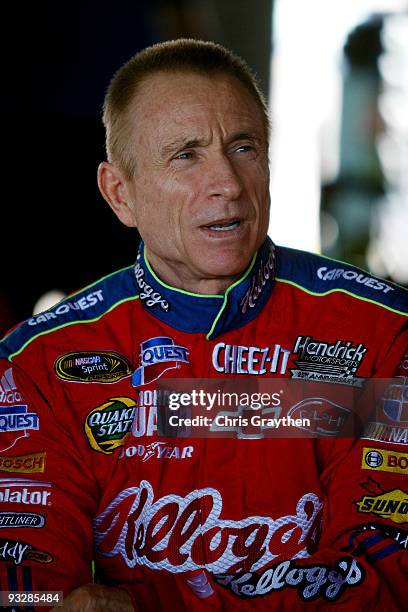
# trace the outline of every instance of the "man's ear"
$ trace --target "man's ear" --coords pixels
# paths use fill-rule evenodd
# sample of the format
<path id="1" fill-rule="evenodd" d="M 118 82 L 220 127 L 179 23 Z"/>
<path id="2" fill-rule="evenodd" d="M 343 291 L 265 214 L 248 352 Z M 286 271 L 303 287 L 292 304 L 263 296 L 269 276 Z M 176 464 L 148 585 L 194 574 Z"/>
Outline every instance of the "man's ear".
<path id="1" fill-rule="evenodd" d="M 120 221 L 127 226 L 132 227 L 136 227 L 136 222 L 134 216 L 134 211 L 129 196 L 126 180 L 122 171 L 114 165 L 108 162 L 103 162 L 99 164 L 97 176 L 98 185 L 100 192 Z"/>

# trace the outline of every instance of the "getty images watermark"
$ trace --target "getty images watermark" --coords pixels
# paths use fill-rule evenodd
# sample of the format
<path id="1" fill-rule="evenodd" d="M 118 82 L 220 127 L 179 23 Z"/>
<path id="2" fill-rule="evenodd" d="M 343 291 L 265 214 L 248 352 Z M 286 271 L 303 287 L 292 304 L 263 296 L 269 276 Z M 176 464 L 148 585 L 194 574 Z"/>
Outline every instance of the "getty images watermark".
<path id="1" fill-rule="evenodd" d="M 209 392 L 202 389 L 193 389 L 189 392 L 171 392 L 168 396 L 168 408 L 176 413 L 168 415 L 168 422 L 171 427 L 207 427 L 213 432 L 219 431 L 225 428 L 243 428 L 252 426 L 257 428 L 304 427 L 310 427 L 311 423 L 309 418 L 298 418 L 294 419 L 289 416 L 278 417 L 279 411 L 275 409 L 281 406 L 281 392 L 268 393 L 264 392 L 231 392 L 218 389 L 214 392 Z M 207 414 L 185 415 L 185 411 L 179 411 L 183 408 L 200 408 L 206 412 L 217 411 L 214 417 Z M 226 411 L 225 408 L 235 409 Z M 264 410 L 273 408 L 267 412 Z"/>
<path id="2" fill-rule="evenodd" d="M 162 437 L 231 437 L 256 439 L 267 437 L 331 437 L 362 438 L 397 442 L 408 441 L 408 380 L 400 376 L 393 379 L 362 379 L 358 386 L 340 383 L 334 384 L 331 379 L 307 380 L 280 378 L 267 379 L 246 377 L 229 379 L 158 379 L 156 391 L 140 390 L 139 406 L 153 405 L 151 395 L 155 394 L 154 403 L 157 407 L 157 423 L 158 435 Z"/>

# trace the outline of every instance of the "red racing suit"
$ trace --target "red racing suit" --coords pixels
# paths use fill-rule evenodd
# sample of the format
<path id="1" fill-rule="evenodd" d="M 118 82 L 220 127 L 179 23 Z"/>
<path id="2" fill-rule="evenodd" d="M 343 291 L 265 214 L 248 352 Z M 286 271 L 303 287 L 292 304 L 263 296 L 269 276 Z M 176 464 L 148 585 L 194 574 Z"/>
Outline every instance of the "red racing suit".
<path id="1" fill-rule="evenodd" d="M 237 435 L 219 438 L 158 436 L 157 384 L 168 377 L 257 381 L 278 379 L 319 380 L 336 393 L 362 386 L 364 379 L 407 375 L 407 291 L 349 265 L 307 253 L 275 246 L 267 239 L 242 278 L 221 295 L 201 296 L 169 287 L 156 277 L 141 245 L 136 265 L 111 274 L 16 328 L 1 342 L 0 402 L 0 591 L 69 591 L 92 580 L 92 560 L 101 583 L 128 589 L 136 610 L 192 610 L 404 610 L 408 504 L 406 484 L 408 429 L 406 379 L 402 377 L 358 439 L 332 436 L 340 407 L 333 405 L 308 414 L 325 426 L 316 437 L 283 438 Z"/>

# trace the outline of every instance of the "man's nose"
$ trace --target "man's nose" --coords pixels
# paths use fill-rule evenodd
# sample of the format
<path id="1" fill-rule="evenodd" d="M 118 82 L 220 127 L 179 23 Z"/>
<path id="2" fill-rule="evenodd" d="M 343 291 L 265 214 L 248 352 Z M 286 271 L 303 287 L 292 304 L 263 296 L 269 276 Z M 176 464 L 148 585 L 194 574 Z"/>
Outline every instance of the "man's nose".
<path id="1" fill-rule="evenodd" d="M 213 158 L 210 162 L 208 169 L 208 177 L 209 195 L 212 197 L 222 197 L 231 200 L 236 200 L 241 195 L 243 188 L 243 183 L 236 169 L 228 156 L 222 153 Z"/>

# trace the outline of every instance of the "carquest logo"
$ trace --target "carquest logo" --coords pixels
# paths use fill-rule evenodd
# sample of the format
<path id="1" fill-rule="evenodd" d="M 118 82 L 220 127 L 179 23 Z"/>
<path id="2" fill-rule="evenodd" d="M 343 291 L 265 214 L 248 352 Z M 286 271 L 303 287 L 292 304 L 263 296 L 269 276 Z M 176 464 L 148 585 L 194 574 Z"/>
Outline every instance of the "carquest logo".
<path id="1" fill-rule="evenodd" d="M 322 267 L 317 270 L 317 275 L 321 280 L 326 281 L 336 280 L 342 278 L 348 281 L 354 281 L 364 285 L 372 289 L 387 293 L 390 291 L 394 291 L 394 288 L 384 283 L 369 275 L 366 275 L 358 271 L 349 269 L 337 268 L 328 269 L 327 267 Z"/>
<path id="2" fill-rule="evenodd" d="M 156 380 L 162 376 L 166 371 L 181 368 L 180 363 L 189 363 L 189 352 L 187 348 L 176 344 L 172 338 L 168 337 L 155 337 L 142 342 L 140 348 L 140 366 L 135 371 L 132 378 L 132 385 L 136 387 L 147 384 Z"/>
<path id="3" fill-rule="evenodd" d="M 37 414 L 33 412 L 29 412 L 27 404 L 17 404 L 19 405 L 0 406 L 0 451 L 6 451 L 12 448 L 19 439 L 29 436 L 28 430 L 39 430 L 39 418 Z"/>
<path id="4" fill-rule="evenodd" d="M 100 302 L 104 301 L 103 293 L 101 289 L 91 292 L 74 301 L 64 301 L 51 310 L 47 311 L 27 320 L 28 325 L 33 326 L 41 323 L 45 323 L 49 320 L 58 318 L 60 316 L 68 313 L 72 310 L 82 311 L 94 306 Z"/>

